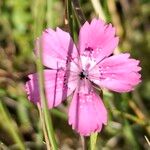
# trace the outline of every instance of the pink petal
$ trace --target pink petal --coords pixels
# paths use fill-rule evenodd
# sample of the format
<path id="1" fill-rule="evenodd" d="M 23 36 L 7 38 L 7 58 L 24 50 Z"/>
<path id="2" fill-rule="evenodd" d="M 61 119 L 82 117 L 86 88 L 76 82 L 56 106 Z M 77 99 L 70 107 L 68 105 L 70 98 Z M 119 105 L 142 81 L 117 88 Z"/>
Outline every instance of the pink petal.
<path id="1" fill-rule="evenodd" d="M 49 108 L 51 108 L 58 105 L 64 100 L 68 97 L 67 96 L 71 94 L 75 88 L 76 86 L 75 78 L 70 76 L 69 80 L 67 76 L 65 79 L 66 74 L 65 71 L 61 70 L 44 70 L 45 88 L 46 97 L 47 99 Z M 26 83 L 25 87 L 28 95 L 28 97 L 29 99 L 36 104 L 38 103 L 42 103 L 40 101 L 39 87 L 38 82 L 38 78 L 37 73 L 27 76 L 31 79 Z M 65 80 L 68 79 L 68 81 Z"/>
<path id="2" fill-rule="evenodd" d="M 81 91 L 76 90 L 73 97 L 69 110 L 69 124 L 73 126 L 71 127 L 76 130 L 79 133 L 84 136 L 89 136 L 91 133 L 96 132 L 100 132 L 103 124 L 107 124 L 107 112 L 105 107 L 101 99 L 95 92 L 92 88 L 87 92 L 87 90 L 83 91 L 83 87 Z"/>
<path id="3" fill-rule="evenodd" d="M 79 37 L 79 41 L 78 45 L 80 52 L 81 55 L 87 55 L 88 51 L 92 54 L 92 57 L 99 61 L 105 57 L 110 55 L 111 53 L 112 55 L 113 50 L 117 47 L 119 39 L 115 35 L 115 28 L 110 24 L 105 24 L 102 20 L 98 19 L 93 19 L 90 24 L 87 22 L 84 24 L 80 30 Z"/>
<path id="4" fill-rule="evenodd" d="M 77 50 L 73 42 L 71 37 L 70 37 L 69 33 L 65 32 L 57 27 L 56 31 L 55 31 L 49 28 L 44 31 L 40 39 L 42 39 L 37 41 L 38 45 L 40 41 L 41 45 L 43 58 L 43 64 L 48 67 L 50 68 L 57 69 L 62 67 L 65 68 L 68 60 L 72 60 L 73 58 L 77 57 Z"/>
<path id="5" fill-rule="evenodd" d="M 102 87 L 104 87 L 117 92 L 128 92 L 134 89 L 135 86 L 140 83 L 141 79 L 140 80 L 141 76 L 139 73 L 139 72 L 141 69 L 142 68 L 137 65 L 139 65 L 139 61 L 134 59 L 129 58 L 130 54 L 126 53 L 128 54 L 121 54 L 112 56 L 105 59 L 103 61 L 98 64 L 99 68 L 99 76 L 98 73 L 94 76 L 98 77 L 94 79 L 94 78 L 92 79 L 94 82 Z"/>

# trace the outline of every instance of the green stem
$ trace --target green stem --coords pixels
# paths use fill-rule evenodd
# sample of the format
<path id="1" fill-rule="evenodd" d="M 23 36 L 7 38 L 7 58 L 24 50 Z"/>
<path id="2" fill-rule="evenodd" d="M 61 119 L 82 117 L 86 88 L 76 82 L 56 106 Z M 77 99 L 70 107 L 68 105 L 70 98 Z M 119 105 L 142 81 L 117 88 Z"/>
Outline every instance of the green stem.
<path id="1" fill-rule="evenodd" d="M 90 136 L 90 150 L 95 150 L 96 148 L 96 144 L 98 133 L 96 131 L 94 134 L 93 132 Z"/>
<path id="2" fill-rule="evenodd" d="M 46 1 L 40 0 L 35 0 L 37 1 L 33 1 L 34 8 L 33 6 L 32 8 L 34 20 L 34 32 L 33 36 L 34 34 L 34 39 L 38 37 L 41 33 L 42 29 L 43 31 L 44 26 L 44 22 L 46 18 L 45 19 L 46 11 L 45 12 L 46 5 Z"/>
<path id="3" fill-rule="evenodd" d="M 21 150 L 25 150 L 25 147 L 21 139 L 21 135 L 20 137 L 18 130 L 17 132 L 17 128 L 16 128 L 14 123 L 13 120 L 12 121 L 6 109 L 0 100 L 0 113 L 3 117 L 3 121 L 5 124 L 5 126 L 4 126 L 11 135 L 12 136 L 14 140 L 17 145 L 17 147 Z"/>
<path id="4" fill-rule="evenodd" d="M 67 0 L 67 17 L 69 25 L 71 37 L 74 39 L 73 36 L 74 38 L 73 27 L 73 20 L 72 7 L 71 0 Z"/>
<path id="5" fill-rule="evenodd" d="M 53 129 L 51 116 L 49 112 L 48 106 L 45 95 L 44 88 L 44 78 L 43 73 L 42 56 L 40 45 L 38 42 L 39 46 L 37 50 L 39 53 L 36 60 L 36 64 L 38 75 L 38 80 L 40 93 L 40 97 L 42 108 L 42 116 L 44 120 L 45 124 L 46 132 L 47 130 L 48 139 L 50 142 L 53 150 L 57 150 L 57 145 L 54 134 L 54 130 Z M 35 3 L 37 8 L 35 12 L 34 10 L 35 23 L 34 30 L 35 37 L 36 37 L 41 34 L 44 25 L 45 15 L 46 15 L 45 11 L 46 5 L 46 1 L 38 0 Z M 47 1 L 48 5 L 50 5 L 52 1 Z M 48 6 L 48 12 L 49 10 L 51 6 Z"/>
<path id="6" fill-rule="evenodd" d="M 40 57 L 37 59 L 36 64 L 37 64 L 38 78 L 40 93 L 40 97 L 43 110 L 44 120 L 45 118 L 45 123 L 48 135 L 48 137 L 52 146 L 52 148 L 53 150 L 57 150 L 57 145 L 56 140 L 54 135 L 54 131 L 53 129 L 51 116 L 49 112 L 48 106 L 45 95 L 44 88 L 44 83 L 43 68 L 42 63 L 41 50 L 39 50 L 40 54 Z"/>
<path id="7" fill-rule="evenodd" d="M 53 0 L 47 0 L 47 10 L 46 15 L 47 23 L 47 27 L 51 27 L 51 28 L 55 27 L 55 23 L 54 20 L 55 22 L 54 12 L 53 14 L 54 9 L 53 11 L 53 6 L 55 1 Z"/>
<path id="8" fill-rule="evenodd" d="M 80 6 L 80 4 L 78 0 L 72 0 L 72 2 L 75 13 L 81 27 L 86 21 L 86 19 L 84 15 Z"/>

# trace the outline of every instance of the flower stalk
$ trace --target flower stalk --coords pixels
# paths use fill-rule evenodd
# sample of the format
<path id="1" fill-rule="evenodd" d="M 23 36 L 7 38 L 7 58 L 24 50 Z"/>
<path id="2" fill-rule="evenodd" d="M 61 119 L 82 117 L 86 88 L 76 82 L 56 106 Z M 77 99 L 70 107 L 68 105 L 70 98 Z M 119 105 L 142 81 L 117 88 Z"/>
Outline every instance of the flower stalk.
<path id="1" fill-rule="evenodd" d="M 86 19 L 83 12 L 82 11 L 81 6 L 80 8 L 80 4 L 78 0 L 72 0 L 72 4 L 76 15 L 77 19 L 79 22 L 80 26 L 82 26 L 86 21 Z"/>
<path id="2" fill-rule="evenodd" d="M 69 26 L 71 36 L 72 38 L 74 34 L 73 31 L 73 20 L 72 7 L 71 0 L 67 0 L 66 4 L 67 2 L 67 12 L 66 10 L 67 14 L 67 18 Z"/>
<path id="3" fill-rule="evenodd" d="M 44 119 L 46 129 L 48 136 L 49 139 L 53 150 L 57 150 L 57 145 L 54 133 L 54 131 L 52 123 L 51 115 L 49 111 L 47 101 L 45 96 L 44 81 L 43 70 L 42 59 L 41 55 L 42 57 L 42 51 L 39 45 L 39 58 L 37 58 L 36 62 L 38 74 L 38 80 L 39 86 L 40 96 L 42 107 L 42 113 L 43 111 L 42 115 L 44 116 L 42 116 Z"/>

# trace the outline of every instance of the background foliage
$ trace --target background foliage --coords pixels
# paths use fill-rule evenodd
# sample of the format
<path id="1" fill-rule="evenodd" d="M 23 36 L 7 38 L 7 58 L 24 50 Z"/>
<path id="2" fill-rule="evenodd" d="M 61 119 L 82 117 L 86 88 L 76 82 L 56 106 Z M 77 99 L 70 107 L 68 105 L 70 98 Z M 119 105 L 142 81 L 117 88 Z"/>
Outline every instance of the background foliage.
<path id="1" fill-rule="evenodd" d="M 25 147 L 29 149 L 45 149 L 44 141 L 39 118 L 38 108 L 28 101 L 24 89 L 24 84 L 28 74 L 36 71 L 35 60 L 33 52 L 35 38 L 39 36 L 44 28 L 49 27 L 55 28 L 57 25 L 68 32 L 69 30 L 66 19 L 66 1 L 62 0 L 28 0 L 24 1 L 20 0 L 4 0 L 0 2 L 0 115 L 0 149 L 19 149 L 21 147 Z M 142 72 L 142 83 L 132 93 L 122 94 L 112 93 L 108 91 L 104 91 L 104 95 L 103 99 L 109 113 L 109 120 L 108 124 L 98 136 L 96 147 L 97 150 L 102 149 L 106 150 L 113 149 L 133 149 L 137 150 L 150 148 L 148 141 L 150 138 L 150 86 L 150 34 L 150 5 L 149 0 L 100 0 L 102 1 L 92 0 L 91 1 L 81 0 L 81 7 L 87 20 L 91 21 L 91 18 L 100 16 L 108 22 L 112 22 L 117 29 L 117 33 L 120 37 L 119 49 L 115 52 L 130 52 L 134 58 L 141 60 Z M 70 127 L 67 122 L 67 109 L 70 102 L 66 102 L 52 111 L 51 110 L 56 136 L 61 150 L 72 150 L 81 149 L 81 139 Z M 79 25 L 74 14 L 73 16 L 74 22 L 74 36 L 77 40 Z M 89 143 L 89 139 L 87 138 L 87 146 Z"/>

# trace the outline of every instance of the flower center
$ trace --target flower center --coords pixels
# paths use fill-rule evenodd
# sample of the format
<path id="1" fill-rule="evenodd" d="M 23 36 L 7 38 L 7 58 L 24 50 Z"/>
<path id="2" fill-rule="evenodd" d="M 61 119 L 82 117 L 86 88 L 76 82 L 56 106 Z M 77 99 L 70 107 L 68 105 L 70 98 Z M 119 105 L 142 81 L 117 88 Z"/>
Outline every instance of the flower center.
<path id="1" fill-rule="evenodd" d="M 88 75 L 83 69 L 82 72 L 80 72 L 79 76 L 81 80 L 85 78 L 87 79 L 88 77 Z"/>

